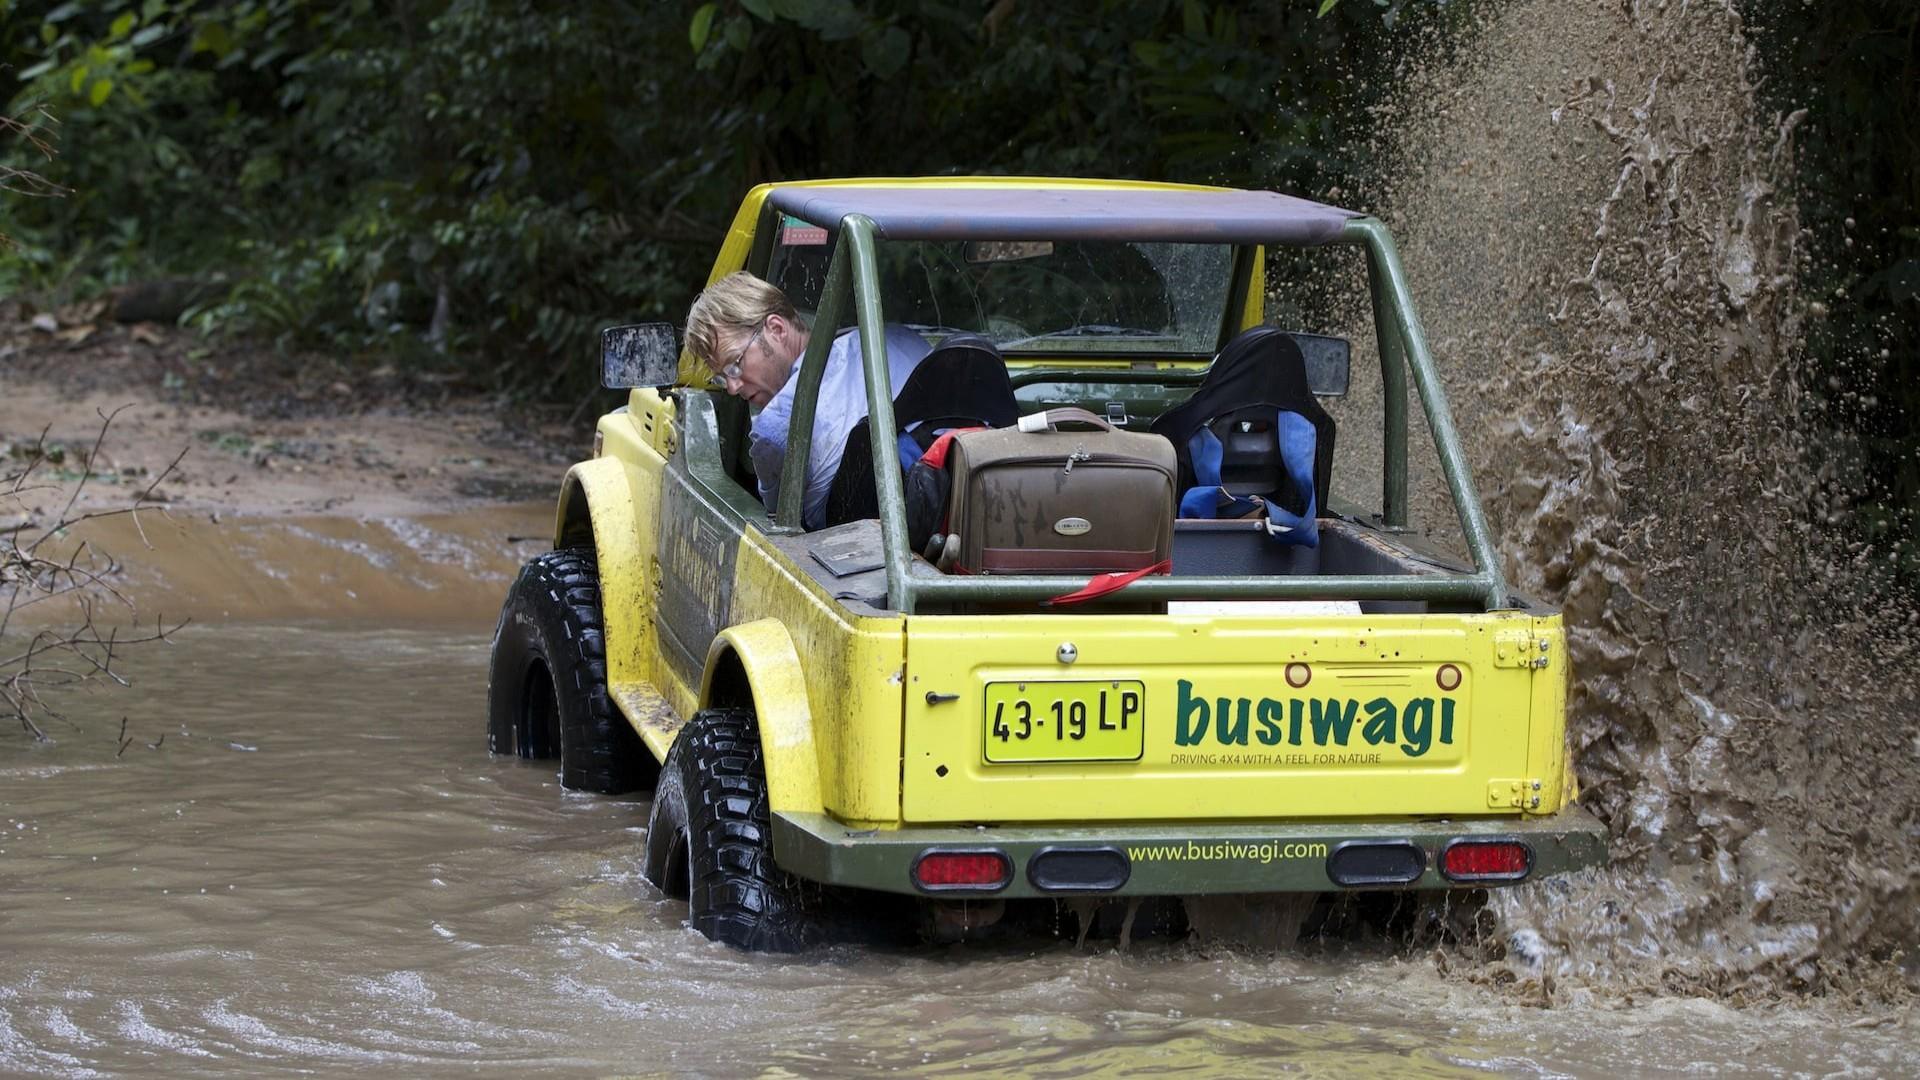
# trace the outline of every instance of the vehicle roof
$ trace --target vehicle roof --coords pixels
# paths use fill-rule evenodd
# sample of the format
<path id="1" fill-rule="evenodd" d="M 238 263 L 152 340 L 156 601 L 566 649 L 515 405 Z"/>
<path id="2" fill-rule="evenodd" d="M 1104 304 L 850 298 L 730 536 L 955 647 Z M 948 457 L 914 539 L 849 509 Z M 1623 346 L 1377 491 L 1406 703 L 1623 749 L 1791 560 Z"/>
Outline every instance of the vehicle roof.
<path id="1" fill-rule="evenodd" d="M 1313 246 L 1331 241 L 1357 212 L 1273 192 L 1129 182 L 986 178 L 882 179 L 772 185 L 766 198 L 778 210 L 814 224 L 835 229 L 848 214 L 863 214 L 874 221 L 877 236 L 899 240 L 1121 240 Z"/>

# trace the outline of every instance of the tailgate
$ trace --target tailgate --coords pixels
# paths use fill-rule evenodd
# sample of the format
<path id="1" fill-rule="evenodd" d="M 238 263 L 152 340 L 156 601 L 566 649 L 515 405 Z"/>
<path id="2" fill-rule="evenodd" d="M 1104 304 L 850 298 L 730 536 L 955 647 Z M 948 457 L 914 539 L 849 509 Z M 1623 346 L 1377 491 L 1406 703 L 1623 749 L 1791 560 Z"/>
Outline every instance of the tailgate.
<path id="1" fill-rule="evenodd" d="M 1544 812 L 1559 807 L 1564 658 L 1558 620 L 1501 613 L 1456 615 L 1182 616 L 916 616 L 908 619 L 902 817 L 909 823 L 987 823 L 1348 818 L 1516 813 L 1523 801 Z"/>

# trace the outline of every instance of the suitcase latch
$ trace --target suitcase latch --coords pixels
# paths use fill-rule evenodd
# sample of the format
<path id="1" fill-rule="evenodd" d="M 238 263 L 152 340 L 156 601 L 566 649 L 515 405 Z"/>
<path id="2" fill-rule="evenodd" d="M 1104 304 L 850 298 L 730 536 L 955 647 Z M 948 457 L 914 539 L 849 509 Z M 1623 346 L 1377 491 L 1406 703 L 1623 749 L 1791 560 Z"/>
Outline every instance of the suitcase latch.
<path id="1" fill-rule="evenodd" d="M 1105 403 L 1106 418 L 1110 424 L 1116 427 L 1127 427 L 1129 422 L 1125 404 L 1118 401 L 1110 401 Z"/>

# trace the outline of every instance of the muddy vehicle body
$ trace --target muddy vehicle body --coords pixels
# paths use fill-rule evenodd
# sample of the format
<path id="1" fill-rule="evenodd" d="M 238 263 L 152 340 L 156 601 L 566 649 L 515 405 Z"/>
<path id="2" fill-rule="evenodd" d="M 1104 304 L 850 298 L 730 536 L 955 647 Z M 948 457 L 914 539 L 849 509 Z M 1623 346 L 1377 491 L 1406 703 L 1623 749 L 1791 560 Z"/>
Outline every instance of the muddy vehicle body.
<path id="1" fill-rule="evenodd" d="M 488 727 L 494 753 L 560 759 L 563 784 L 611 792 L 656 784 L 645 857 L 648 878 L 689 903 L 694 927 L 745 948 L 793 949 L 809 938 L 808 903 L 848 890 L 990 906 L 996 900 L 1485 888 L 1604 862 L 1604 831 L 1578 805 L 1565 733 L 1566 647 L 1559 614 L 1508 591 L 1389 235 L 1377 220 L 1272 193 L 1119 182 L 945 178 L 773 184 L 749 193 L 722 245 L 710 281 L 744 268 L 780 285 L 816 328 L 800 369 L 782 491 L 803 488 L 815 397 L 835 328 L 861 335 L 871 430 L 893 429 L 885 325 L 906 323 L 933 343 L 966 332 L 994 341 L 1023 415 L 1074 405 L 1141 432 L 1194 395 L 1221 349 L 1264 321 L 1266 249 L 1357 246 L 1366 258 L 1383 388 L 1377 506 L 1308 502 L 1317 543 L 1280 543 L 1258 522 L 1180 518 L 1172 527 L 1170 562 L 1078 604 L 1053 603 L 1089 585 L 1086 573 L 951 573 L 909 544 L 900 445 L 869 440 L 876 516 L 807 531 L 799 498 L 763 508 L 744 447 L 749 416 L 662 327 L 608 331 L 606 373 L 630 400 L 598 421 L 591 456 L 566 474 L 550 553 L 531 561 L 510 594 L 496 634 Z M 1472 560 L 1469 568 L 1424 550 L 1408 527 L 1408 414 L 1423 408 Z M 1347 342 L 1294 334 L 1318 382 L 1345 384 Z"/>

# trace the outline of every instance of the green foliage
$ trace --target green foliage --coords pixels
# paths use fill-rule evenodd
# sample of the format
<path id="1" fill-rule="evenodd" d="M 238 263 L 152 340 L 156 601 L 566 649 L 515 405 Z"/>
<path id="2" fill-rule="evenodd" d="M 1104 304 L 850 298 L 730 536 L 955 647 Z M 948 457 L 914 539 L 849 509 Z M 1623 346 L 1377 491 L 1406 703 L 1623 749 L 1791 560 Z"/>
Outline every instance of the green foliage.
<path id="1" fill-rule="evenodd" d="M 155 20 L 142 26 L 142 5 L 131 3 L 96 7 L 69 2 L 53 9 L 34 25 L 30 63 L 23 65 L 18 41 L 6 43 L 24 87 L 7 110 L 16 115 L 40 109 L 59 117 L 59 156 L 42 169 L 49 179 L 69 190 L 68 197 L 21 204 L 12 217 L 19 258 L 45 275 L 95 274 L 110 283 L 155 262 L 155 252 L 190 262 L 207 255 L 202 232 L 153 212 L 155 207 L 196 196 L 197 157 L 219 145 L 222 133 L 189 123 L 186 113 L 214 111 L 210 86 L 202 73 L 159 66 L 144 54 L 166 34 L 167 4 L 151 3 Z M 11 156 L 4 164 L 22 166 L 22 159 Z"/>
<path id="2" fill-rule="evenodd" d="M 1003 172 L 1109 175 L 1324 190 L 1354 171 L 1335 133 L 1360 121 L 1401 5 L 1107 0 L 1081 5 L 945 0 L 737 0 L 669 5 L 546 5 L 524 0 L 101 0 L 89 4 L 16 2 L 0 33 L 0 58 L 21 75 L 13 107 L 43 102 L 64 120 L 63 152 L 50 174 L 76 196 L 16 207 L 22 245 L 0 274 L 42 290 L 88 292 L 138 277 L 181 273 L 230 281 L 225 295 L 189 314 L 196 326 L 404 362 L 456 365 L 507 391 L 573 393 L 590 377 L 590 340 L 601 324 L 682 313 L 742 192 L 757 181 L 830 175 Z"/>

